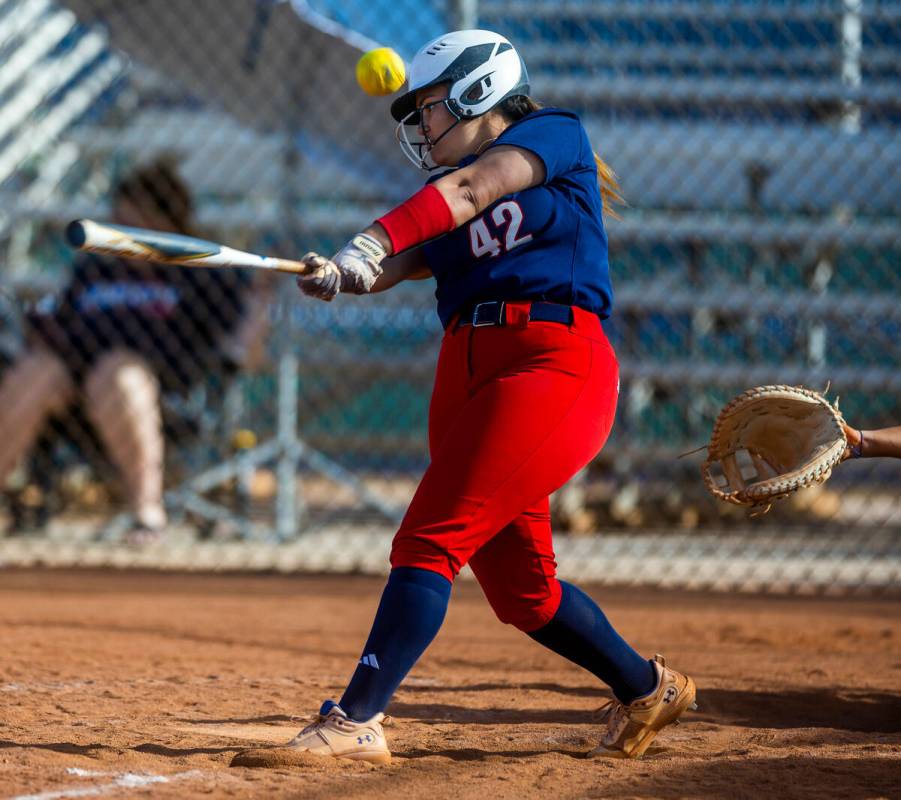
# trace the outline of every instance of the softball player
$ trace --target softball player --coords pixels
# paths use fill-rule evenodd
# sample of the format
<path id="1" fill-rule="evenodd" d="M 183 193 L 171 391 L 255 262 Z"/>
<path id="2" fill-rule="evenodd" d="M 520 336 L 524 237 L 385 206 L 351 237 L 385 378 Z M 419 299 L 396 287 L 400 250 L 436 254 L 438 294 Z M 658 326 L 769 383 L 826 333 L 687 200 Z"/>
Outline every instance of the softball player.
<path id="1" fill-rule="evenodd" d="M 402 149 L 416 165 L 433 172 L 424 188 L 355 237 L 330 260 L 311 252 L 304 259 L 319 269 L 298 282 L 303 293 L 330 301 L 340 292 L 382 292 L 401 281 L 435 276 L 439 316 L 445 328 L 430 411 L 429 438 L 431 461 L 392 545 L 392 570 L 359 663 L 339 704 L 329 700 L 290 744 L 299 750 L 382 763 L 391 760 L 380 720 L 391 696 L 440 629 L 455 576 L 468 562 L 500 620 L 519 628 L 538 642 L 593 673 L 611 687 L 616 699 L 607 708 L 605 733 L 592 755 L 640 757 L 660 729 L 676 720 L 695 700 L 694 681 L 666 667 L 661 656 L 646 661 L 618 635 L 597 605 L 581 590 L 556 578 L 548 497 L 598 453 L 612 428 L 618 391 L 618 365 L 600 322 L 610 314 L 612 297 L 602 212 L 618 188 L 608 167 L 594 155 L 578 116 L 565 110 L 538 107 L 530 98 L 526 67 L 508 39 L 490 31 L 471 30 L 449 33 L 426 44 L 413 59 L 407 92 L 391 105 Z"/>

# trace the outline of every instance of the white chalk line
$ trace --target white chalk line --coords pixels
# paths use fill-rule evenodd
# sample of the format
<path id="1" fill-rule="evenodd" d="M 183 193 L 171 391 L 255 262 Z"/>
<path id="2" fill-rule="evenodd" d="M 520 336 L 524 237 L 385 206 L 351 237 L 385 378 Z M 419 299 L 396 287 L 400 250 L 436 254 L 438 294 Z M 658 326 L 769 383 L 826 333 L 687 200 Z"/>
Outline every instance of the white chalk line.
<path id="1" fill-rule="evenodd" d="M 62 798 L 73 798 L 97 796 L 111 793 L 119 789 L 143 789 L 153 785 L 202 776 L 203 772 L 195 770 L 167 775 L 159 775 L 148 773 L 113 773 L 95 772 L 78 768 L 67 768 L 66 772 L 71 775 L 82 778 L 115 776 L 111 782 L 92 786 L 78 787 L 42 792 L 36 794 L 20 795 L 10 798 L 10 800 L 58 800 Z"/>

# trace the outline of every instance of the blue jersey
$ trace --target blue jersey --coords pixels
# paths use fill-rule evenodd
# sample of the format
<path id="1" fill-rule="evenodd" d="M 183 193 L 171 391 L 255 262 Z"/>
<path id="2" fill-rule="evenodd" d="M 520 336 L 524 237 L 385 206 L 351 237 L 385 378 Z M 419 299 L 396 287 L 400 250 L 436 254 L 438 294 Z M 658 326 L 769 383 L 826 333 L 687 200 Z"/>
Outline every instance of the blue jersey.
<path id="1" fill-rule="evenodd" d="M 602 219 L 602 205 L 595 161 L 586 132 L 574 112 L 545 107 L 510 125 L 491 146 L 508 145 L 530 150 L 542 160 L 547 174 L 543 183 L 499 199 L 476 218 L 424 246 L 424 256 L 437 282 L 438 313 L 445 328 L 458 310 L 472 303 L 489 300 L 540 300 L 577 306 L 606 318 L 611 312 L 612 294 L 608 263 L 607 238 Z M 477 156 L 463 158 L 458 169 L 472 163 Z"/>

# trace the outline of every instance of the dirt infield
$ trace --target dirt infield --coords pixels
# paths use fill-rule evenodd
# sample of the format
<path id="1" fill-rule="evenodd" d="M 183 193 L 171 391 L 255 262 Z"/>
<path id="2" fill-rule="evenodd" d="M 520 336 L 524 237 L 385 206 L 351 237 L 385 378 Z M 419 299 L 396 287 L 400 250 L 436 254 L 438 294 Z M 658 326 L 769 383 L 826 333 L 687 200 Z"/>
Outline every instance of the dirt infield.
<path id="1" fill-rule="evenodd" d="M 589 589 L 623 633 L 648 655 L 658 650 L 697 679 L 699 708 L 682 726 L 663 732 L 647 757 L 635 762 L 583 759 L 599 733 L 594 711 L 608 695 L 593 678 L 494 619 L 473 582 L 458 583 L 445 628 L 391 705 L 394 763 L 381 769 L 347 762 L 289 762 L 271 770 L 229 766 L 239 751 L 288 741 L 324 698 L 339 695 L 360 651 L 382 584 L 373 578 L 230 576 L 8 570 L 0 572 L 0 797 L 244 797 L 541 798 L 634 797 L 901 797 L 901 605 L 897 601 L 784 599 Z"/>

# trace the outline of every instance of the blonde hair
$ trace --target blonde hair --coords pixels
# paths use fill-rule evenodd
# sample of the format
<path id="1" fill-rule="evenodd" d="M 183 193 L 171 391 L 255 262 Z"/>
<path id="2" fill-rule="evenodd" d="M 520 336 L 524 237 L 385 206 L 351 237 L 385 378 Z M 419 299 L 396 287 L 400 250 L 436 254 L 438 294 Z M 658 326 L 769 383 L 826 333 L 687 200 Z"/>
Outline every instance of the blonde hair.
<path id="1" fill-rule="evenodd" d="M 602 159 L 598 153 L 594 152 L 594 158 L 597 170 L 598 180 L 604 213 L 616 219 L 620 218 L 614 206 L 622 206 L 626 205 L 617 175 L 609 165 Z M 539 103 L 530 97 L 523 95 L 508 98 L 497 108 L 505 118 L 511 121 L 516 121 L 538 110 L 542 107 Z"/>
<path id="2" fill-rule="evenodd" d="M 621 219 L 614 206 L 625 206 L 626 202 L 621 192 L 621 188 L 616 174 L 610 166 L 602 159 L 598 153 L 593 152 L 597 172 L 604 213 L 615 219 Z"/>

